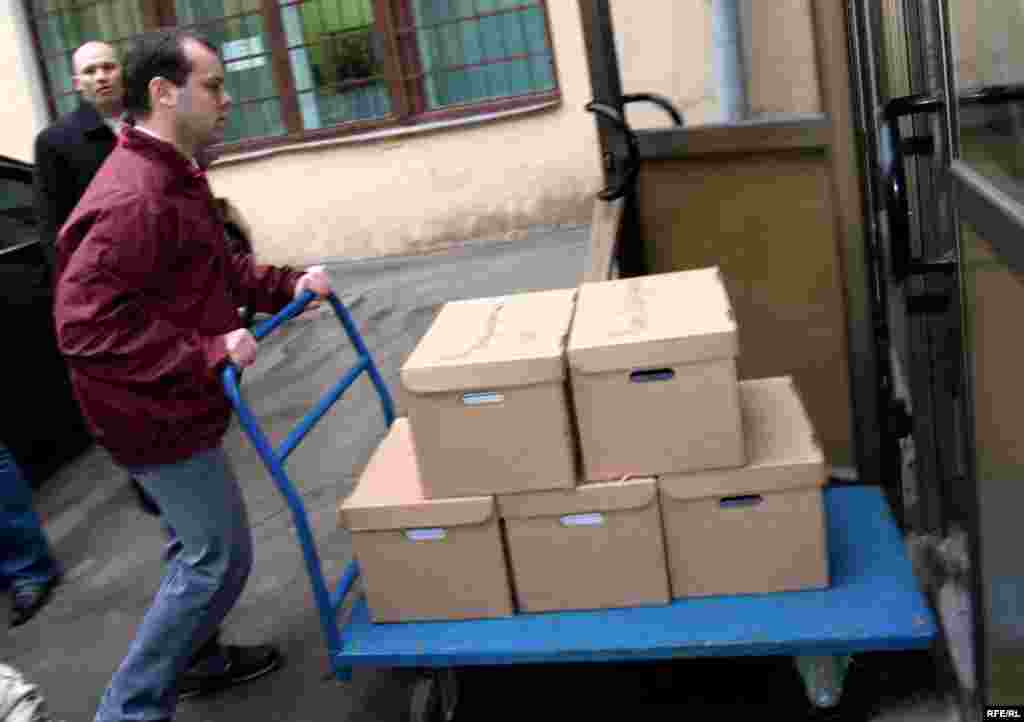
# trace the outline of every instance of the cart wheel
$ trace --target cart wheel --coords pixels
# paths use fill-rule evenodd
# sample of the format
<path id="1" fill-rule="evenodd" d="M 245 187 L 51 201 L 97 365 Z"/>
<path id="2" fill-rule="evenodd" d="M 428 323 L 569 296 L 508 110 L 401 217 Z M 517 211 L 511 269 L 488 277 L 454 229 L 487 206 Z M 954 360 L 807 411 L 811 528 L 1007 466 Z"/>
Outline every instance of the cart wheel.
<path id="1" fill-rule="evenodd" d="M 796 665 L 804 682 L 809 701 L 818 709 L 827 710 L 838 706 L 842 695 L 844 685 L 851 659 L 849 655 L 822 655 L 820 656 L 799 656 L 795 658 Z"/>
<path id="2" fill-rule="evenodd" d="M 454 670 L 445 669 L 430 672 L 416 680 L 411 689 L 409 722 L 452 722 L 458 699 L 458 683 Z"/>
<path id="3" fill-rule="evenodd" d="M 418 678 L 411 689 L 409 722 L 440 722 L 440 689 L 432 675 Z"/>
<path id="4" fill-rule="evenodd" d="M 450 722 L 454 719 L 459 697 L 459 688 L 457 676 L 454 669 L 447 669 L 437 672 L 437 678 L 440 688 L 441 698 L 441 710 L 443 722 Z"/>

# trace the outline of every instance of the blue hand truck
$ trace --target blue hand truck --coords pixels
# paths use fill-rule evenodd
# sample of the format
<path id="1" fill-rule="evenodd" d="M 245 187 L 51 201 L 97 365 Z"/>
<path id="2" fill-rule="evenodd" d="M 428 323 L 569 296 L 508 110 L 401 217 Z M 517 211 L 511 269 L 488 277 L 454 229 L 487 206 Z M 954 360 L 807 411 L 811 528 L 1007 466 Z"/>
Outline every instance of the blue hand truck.
<path id="1" fill-rule="evenodd" d="M 395 415 L 392 398 L 347 309 L 333 293 L 327 299 L 359 358 L 275 449 L 240 393 L 240 371 L 229 363 L 221 378 L 242 426 L 290 509 L 318 610 L 332 670 L 339 681 L 350 681 L 354 666 L 415 668 L 422 672 L 412 688 L 410 704 L 412 722 L 453 718 L 458 693 L 455 668 L 478 665 L 640 661 L 689 657 L 790 656 L 795 660 L 811 702 L 821 709 L 837 706 L 850 657 L 861 652 L 924 649 L 931 645 L 937 634 L 934 615 L 920 590 L 895 521 L 878 486 L 826 487 L 825 500 L 832 585 L 827 589 L 773 594 L 683 599 L 658 607 L 522 614 L 500 619 L 373 624 L 365 598 L 353 591 L 360 572 L 357 561 L 350 562 L 334 590 L 329 592 L 304 506 L 285 470 L 285 461 L 311 429 L 365 371 L 380 397 L 385 424 L 390 427 Z M 308 291 L 253 330 L 258 341 L 301 313 L 315 297 Z M 344 623 L 338 619 L 347 599 L 352 603 Z"/>

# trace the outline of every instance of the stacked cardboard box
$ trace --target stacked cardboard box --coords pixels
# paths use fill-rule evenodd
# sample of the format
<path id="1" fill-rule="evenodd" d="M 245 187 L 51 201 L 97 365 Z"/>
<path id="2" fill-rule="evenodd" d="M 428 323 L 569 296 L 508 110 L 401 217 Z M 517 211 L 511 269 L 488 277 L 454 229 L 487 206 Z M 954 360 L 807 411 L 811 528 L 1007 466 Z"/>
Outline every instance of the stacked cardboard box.
<path id="1" fill-rule="evenodd" d="M 425 498 L 408 419 L 397 419 L 369 462 L 354 492 L 341 507 L 341 523 L 352 532 L 354 556 L 359 560 L 368 602 L 375 622 L 388 622 L 504 616 L 512 613 L 512 602 L 494 496 L 483 496 L 433 500 Z"/>
<path id="2" fill-rule="evenodd" d="M 585 477 L 589 480 L 620 478 L 626 474 L 656 474 L 744 465 L 745 455 L 737 379 L 738 332 L 724 284 L 718 270 L 713 268 L 582 285 L 567 351 L 579 425 Z"/>
<path id="3" fill-rule="evenodd" d="M 401 370 L 405 404 L 417 445 L 419 462 L 426 495 L 435 498 L 567 488 L 575 483 L 574 455 L 564 357 L 565 340 L 572 321 L 576 291 L 568 289 L 447 303 Z"/>
<path id="4" fill-rule="evenodd" d="M 721 274 L 713 268 L 583 285 L 579 288 L 447 303 L 402 369 L 402 391 L 409 418 L 397 420 L 340 512 L 341 523 L 353 532 L 354 552 L 362 567 L 371 612 L 376 622 L 504 616 L 512 613 L 664 604 L 674 597 L 771 592 L 828 586 L 823 500 L 824 460 L 799 397 L 789 377 L 746 381 L 737 380 L 738 332 Z"/>
<path id="5" fill-rule="evenodd" d="M 823 455 L 815 441 L 809 419 L 790 377 L 740 381 L 740 393 L 749 463 L 745 467 L 663 475 L 658 480 L 666 534 L 673 596 L 679 597 L 771 592 L 826 587 L 829 582 L 822 489 L 825 473 Z"/>
<path id="6" fill-rule="evenodd" d="M 590 484 L 582 484 L 569 491 L 504 495 L 499 498 L 499 511 L 503 519 L 518 609 L 525 612 L 622 607 L 667 603 L 669 596 L 663 537 L 655 479 L 645 478 Z"/>

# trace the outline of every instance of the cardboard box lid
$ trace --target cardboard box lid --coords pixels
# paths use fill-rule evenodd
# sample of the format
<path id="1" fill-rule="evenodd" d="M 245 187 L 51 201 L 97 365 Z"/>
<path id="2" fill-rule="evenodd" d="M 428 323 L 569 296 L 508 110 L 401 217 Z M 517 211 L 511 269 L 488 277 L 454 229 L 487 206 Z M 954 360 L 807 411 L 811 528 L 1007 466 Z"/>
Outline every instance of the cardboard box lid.
<path id="1" fill-rule="evenodd" d="M 559 380 L 565 377 L 564 346 L 574 310 L 576 289 L 562 289 L 446 303 L 401 370 L 401 379 L 406 389 L 414 393 L 426 393 L 459 390 L 482 390 L 520 386 Z"/>
<path id="2" fill-rule="evenodd" d="M 372 456 L 355 489 L 339 507 L 339 521 L 342 527 L 354 532 L 422 528 L 440 528 L 483 523 L 492 517 L 495 509 L 494 497 L 489 496 L 441 499 L 428 499 L 424 497 L 416 460 L 414 443 L 408 419 L 401 418 L 395 420 L 387 435 Z"/>
<path id="3" fill-rule="evenodd" d="M 652 275 L 620 280 L 582 284 L 578 295 L 577 308 L 568 346 L 568 358 L 573 369 L 585 373 L 658 367 L 736 357 L 738 353 L 737 326 L 721 274 L 717 267 Z"/>
<path id="4" fill-rule="evenodd" d="M 498 506 L 500 515 L 505 518 L 525 518 L 620 511 L 648 507 L 655 499 L 657 487 L 655 478 L 639 478 L 620 481 L 581 484 L 573 489 L 518 494 L 498 495 Z"/>
<path id="5" fill-rule="evenodd" d="M 665 475 L 659 477 L 659 489 L 669 497 L 681 500 L 726 496 L 824 486 L 826 473 L 824 454 L 815 436 L 812 424 L 791 377 L 783 377 L 740 381 L 739 386 L 744 435 L 748 458 L 747 467 Z"/>

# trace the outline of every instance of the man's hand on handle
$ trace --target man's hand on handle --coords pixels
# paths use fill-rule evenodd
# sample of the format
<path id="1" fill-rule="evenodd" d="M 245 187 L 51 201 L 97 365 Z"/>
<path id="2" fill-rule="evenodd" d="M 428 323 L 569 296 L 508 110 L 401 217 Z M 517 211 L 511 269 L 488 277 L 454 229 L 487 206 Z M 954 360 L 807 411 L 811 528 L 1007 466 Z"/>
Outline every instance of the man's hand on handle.
<path id="1" fill-rule="evenodd" d="M 294 297 L 298 298 L 304 291 L 309 290 L 316 294 L 318 298 L 309 304 L 308 308 L 314 308 L 320 304 L 320 300 L 332 292 L 330 279 L 323 265 L 309 267 L 306 271 L 299 279 L 295 288 Z"/>
<path id="2" fill-rule="evenodd" d="M 257 343 L 252 333 L 246 329 L 238 329 L 224 335 L 229 360 L 241 369 L 254 364 L 257 350 Z"/>
<path id="3" fill-rule="evenodd" d="M 246 329 L 238 329 L 224 335 L 229 360 L 240 368 L 248 367 L 254 363 L 257 351 L 257 343 L 252 333 Z M 323 266 L 312 266 L 299 279 L 295 288 L 294 297 L 298 298 L 304 291 L 309 290 L 317 295 L 318 299 L 310 303 L 308 307 L 312 308 L 318 306 L 321 299 L 331 293 L 331 282 Z"/>

